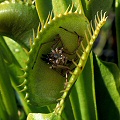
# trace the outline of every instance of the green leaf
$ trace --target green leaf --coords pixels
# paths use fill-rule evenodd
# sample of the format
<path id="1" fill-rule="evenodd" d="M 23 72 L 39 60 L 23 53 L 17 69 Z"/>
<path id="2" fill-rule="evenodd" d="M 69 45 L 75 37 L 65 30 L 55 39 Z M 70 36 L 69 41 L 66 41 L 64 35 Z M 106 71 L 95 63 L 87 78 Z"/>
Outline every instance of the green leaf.
<path id="1" fill-rule="evenodd" d="M 7 49 L 6 52 L 4 50 L 5 54 L 4 52 L 5 55 L 3 55 L 7 57 L 7 55 L 9 59 L 7 59 L 7 62 L 10 58 L 11 60 L 12 58 L 11 63 L 17 64 L 15 65 L 19 65 L 22 67 L 20 68 L 25 68 L 26 64 L 25 62 L 27 61 L 28 57 L 28 56 L 23 49 L 18 43 L 7 37 L 4 37 L 6 43 L 9 48 L 9 51 L 7 47 L 4 48 Z"/>
<path id="2" fill-rule="evenodd" d="M 119 70 L 115 64 L 111 63 L 104 62 L 100 60 L 96 57 L 96 59 L 94 56 L 94 63 L 95 79 L 96 94 L 96 98 L 98 113 L 99 119 L 111 120 L 115 119 L 113 120 L 117 120 L 119 119 L 120 107 L 120 91 L 118 93 L 118 90 L 120 90 L 120 71 Z"/>
<path id="3" fill-rule="evenodd" d="M 65 102 L 65 107 L 62 113 L 62 117 L 66 120 L 71 120 L 69 119 L 73 120 L 74 120 L 74 118 L 73 109 L 69 98 L 68 96 Z M 77 101 L 76 100 L 76 102 L 77 102 Z"/>
<path id="4" fill-rule="evenodd" d="M 9 119 L 6 109 L 5 111 L 5 107 L 2 99 L 1 92 L 0 90 L 0 120 L 8 120 Z"/>
<path id="5" fill-rule="evenodd" d="M 60 117 L 62 116 L 56 115 L 53 113 L 46 114 L 36 113 L 30 113 L 27 118 L 27 120 L 64 120 Z"/>
<path id="6" fill-rule="evenodd" d="M 24 73 L 21 69 L 22 67 L 20 66 L 24 66 L 25 68 L 25 62 L 24 64 L 23 61 L 24 60 L 24 63 L 26 59 L 27 61 L 27 57 L 22 49 L 16 42 L 12 41 L 8 38 L 7 38 L 6 42 L 7 40 L 7 45 L 3 37 L 0 37 L 0 45 L 2 46 L 0 46 L 2 53 L 3 56 L 5 60 L 8 67 L 9 73 L 11 73 L 10 75 L 14 78 L 16 79 L 13 79 L 12 83 L 16 85 L 14 86 L 18 86 L 23 80 L 18 78 L 18 76 L 20 76 L 24 74 Z M 21 56 L 24 58 L 23 60 L 19 61 L 20 56 L 19 56 L 18 52 L 14 52 L 17 50 L 15 49 L 19 50 Z"/>
<path id="7" fill-rule="evenodd" d="M 1 48 L 3 52 L 2 51 L 3 56 L 7 63 L 8 65 L 9 63 L 9 65 L 13 63 L 17 65 L 18 65 L 18 61 L 17 63 L 16 59 L 14 59 L 14 57 L 9 48 L 5 41 L 5 40 L 1 35 L 0 37 L 0 48 Z"/>
<path id="8" fill-rule="evenodd" d="M 27 49 L 31 48 L 30 47 L 30 39 L 33 39 L 33 30 L 34 30 L 36 34 L 36 32 L 39 24 L 39 20 L 37 12 L 35 6 L 27 4 L 26 4 L 23 2 L 12 2 L 6 1 L 8 2 L 5 2 L 1 4 L 0 5 L 0 33 L 3 35 L 5 35 L 12 38 L 13 39 Z"/>
<path id="9" fill-rule="evenodd" d="M 24 88 L 22 86 L 20 87 L 17 86 L 20 85 L 22 82 L 23 84 L 24 78 L 20 77 L 17 76 L 23 76 L 24 72 L 22 69 L 21 71 L 22 67 L 25 67 L 25 62 L 27 59 L 27 57 L 25 53 L 22 49 L 20 45 L 19 45 L 14 41 L 8 38 L 6 38 L 6 42 L 5 41 L 3 37 L 0 37 L 0 46 L 2 53 L 3 56 L 7 64 L 8 71 L 10 76 L 10 78 L 12 85 L 16 91 L 17 91 L 20 96 L 20 98 L 21 100 L 26 113 L 32 112 L 31 111 L 29 107 L 29 106 L 26 105 L 26 101 L 24 99 L 25 93 L 18 92 L 22 89 Z M 16 50 L 17 48 L 17 52 Z M 6 43 L 7 42 L 7 45 Z"/>
<path id="10" fill-rule="evenodd" d="M 72 105 L 74 115 L 75 119 L 76 120 L 97 120 L 96 101 L 95 103 L 95 91 L 94 80 L 93 61 L 92 54 L 90 54 L 90 57 L 88 59 L 84 69 L 82 73 L 79 77 L 72 91 L 71 90 L 70 98 Z"/>
<path id="11" fill-rule="evenodd" d="M 3 101 L 5 105 L 6 110 L 11 120 L 12 119 L 18 120 L 17 107 L 15 99 L 15 95 L 11 84 L 8 71 L 5 63 L 3 59 L 2 52 L 3 52 L 0 48 L 0 89 L 2 96 Z"/>

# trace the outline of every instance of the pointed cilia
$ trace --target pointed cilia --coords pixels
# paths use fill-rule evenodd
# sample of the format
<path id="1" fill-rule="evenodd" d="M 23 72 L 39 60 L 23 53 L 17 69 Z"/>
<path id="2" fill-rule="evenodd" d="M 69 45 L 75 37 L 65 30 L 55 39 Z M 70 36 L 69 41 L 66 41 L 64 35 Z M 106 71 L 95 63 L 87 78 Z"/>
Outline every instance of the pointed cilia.
<path id="1" fill-rule="evenodd" d="M 73 63 L 76 67 L 73 73 L 72 71 L 71 74 L 73 76 L 71 76 L 69 81 L 67 85 L 65 90 L 63 90 L 63 94 L 61 98 L 59 99 L 60 101 L 57 105 L 54 111 L 57 114 L 61 115 L 62 111 L 64 107 L 64 102 L 67 95 L 73 85 L 76 81 L 78 77 L 81 73 L 84 68 L 85 65 L 90 52 L 93 45 L 99 33 L 101 28 L 105 23 L 107 19 L 106 15 L 106 11 L 103 15 L 102 10 L 100 13 L 100 18 L 97 11 L 97 15 L 95 17 L 94 23 L 95 27 L 94 29 L 91 21 L 90 26 L 90 28 L 88 25 L 86 32 L 85 30 L 85 35 L 87 43 L 87 46 L 84 46 L 82 42 L 81 43 L 82 48 L 83 52 L 83 53 L 84 54 L 80 55 L 77 50 L 76 53 L 77 54 L 79 58 L 79 62 L 77 64 L 73 59 L 72 61 Z"/>
<path id="2" fill-rule="evenodd" d="M 57 100 L 61 97 L 60 101 L 56 108 L 54 112 L 60 114 L 61 114 L 63 108 L 63 104 L 66 97 L 69 91 L 83 69 L 87 60 L 87 58 L 94 42 L 100 30 L 100 29 L 104 24 L 106 20 L 105 13 L 102 17 L 102 12 L 99 14 L 101 14 L 101 18 L 100 19 L 97 12 L 97 15 L 95 21 L 95 28 L 93 28 L 92 24 L 89 24 L 89 22 L 87 18 L 77 10 L 74 13 L 71 7 L 70 11 L 68 8 L 67 10 L 64 14 L 60 14 L 52 19 L 51 13 L 49 16 L 48 14 L 48 18 L 45 23 L 41 28 L 38 28 L 38 32 L 36 38 L 34 38 L 34 42 L 31 47 L 31 49 L 29 53 L 29 60 L 28 60 L 25 72 L 25 79 L 24 86 L 26 94 L 26 95 L 25 99 L 31 104 L 39 107 L 47 105 L 54 103 L 57 103 Z M 66 79 L 67 77 L 68 81 L 66 83 Z M 64 90 L 64 93 L 60 92 Z"/>

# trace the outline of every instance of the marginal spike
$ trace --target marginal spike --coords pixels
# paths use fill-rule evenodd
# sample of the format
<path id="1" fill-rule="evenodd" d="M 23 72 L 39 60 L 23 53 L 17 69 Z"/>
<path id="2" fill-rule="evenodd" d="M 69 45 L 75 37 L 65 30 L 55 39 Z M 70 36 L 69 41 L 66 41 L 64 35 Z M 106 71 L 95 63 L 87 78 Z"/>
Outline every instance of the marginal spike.
<path id="1" fill-rule="evenodd" d="M 68 12 L 70 7 L 70 5 L 69 5 L 64 14 L 65 16 Z"/>
<path id="2" fill-rule="evenodd" d="M 72 12 L 74 5 L 73 3 L 69 12 L 69 13 L 73 13 Z"/>
<path id="3" fill-rule="evenodd" d="M 100 21 L 99 22 L 96 14 L 95 17 L 97 25 L 98 25 Z"/>
<path id="4" fill-rule="evenodd" d="M 82 12 L 81 8 L 79 11 L 79 14 L 83 13 Z"/>
<path id="5" fill-rule="evenodd" d="M 102 14 L 103 10 L 101 10 L 101 21 L 103 18 L 103 12 Z"/>
<path id="6" fill-rule="evenodd" d="M 90 23 L 91 31 L 92 29 L 92 34 L 94 34 L 94 30 L 95 31 L 92 24 L 92 20 Z"/>
<path id="7" fill-rule="evenodd" d="M 25 68 L 20 68 L 21 71 L 25 71 Z"/>
<path id="8" fill-rule="evenodd" d="M 84 52 L 85 52 L 85 48 L 83 44 L 83 42 L 81 42 L 81 46 Z"/>
<path id="9" fill-rule="evenodd" d="M 91 39 L 92 37 L 92 35 L 91 30 L 89 26 L 87 26 L 87 29 L 89 33 L 90 37 Z"/>
<path id="10" fill-rule="evenodd" d="M 95 30 L 97 26 L 95 18 L 94 20 Z"/>
<path id="11" fill-rule="evenodd" d="M 24 100 L 27 100 L 29 96 L 29 93 L 26 93 Z"/>
<path id="12" fill-rule="evenodd" d="M 79 8 L 78 6 L 74 13 L 78 13 Z"/>
<path id="13" fill-rule="evenodd" d="M 79 53 L 78 54 L 78 50 L 77 49 L 76 53 L 79 58 L 80 60 L 81 58 L 81 57 Z"/>
<path id="14" fill-rule="evenodd" d="M 23 92 L 27 90 L 27 86 L 24 86 L 24 88 L 18 92 Z"/>
<path id="15" fill-rule="evenodd" d="M 55 113 L 59 113 L 58 112 L 61 108 L 62 106 L 58 103 L 55 109 L 54 110 Z M 58 101 L 60 101 L 59 99 Z"/>
<path id="16" fill-rule="evenodd" d="M 88 44 L 89 44 L 89 41 L 88 36 L 85 30 L 85 37 Z"/>
<path id="17" fill-rule="evenodd" d="M 69 72 L 71 75 L 75 75 L 73 72 L 69 71 Z"/>
<path id="18" fill-rule="evenodd" d="M 27 49 L 23 48 L 22 48 L 27 55 L 29 55 L 29 51 Z"/>
<path id="19" fill-rule="evenodd" d="M 33 40 L 30 38 L 29 42 L 30 46 L 31 47 L 33 43 Z"/>
<path id="20" fill-rule="evenodd" d="M 62 15 L 63 14 L 58 14 L 58 17 L 61 17 Z"/>
<path id="21" fill-rule="evenodd" d="M 48 16 L 44 25 L 45 27 L 48 23 L 50 18 L 51 13 L 49 12 Z"/>
<path id="22" fill-rule="evenodd" d="M 16 76 L 19 78 L 25 78 L 25 73 L 24 75 Z"/>
<path id="23" fill-rule="evenodd" d="M 100 21 L 100 19 L 98 13 L 100 12 L 97 12 L 97 17 L 99 23 Z"/>
<path id="24" fill-rule="evenodd" d="M 37 29 L 37 35 L 39 34 L 39 33 L 42 29 L 44 25 L 42 21 L 40 25 L 40 22 Z M 35 36 L 37 37 L 39 36 Z M 34 42 L 33 43 L 34 45 Z"/>
<path id="25" fill-rule="evenodd" d="M 60 101 L 64 98 L 60 98 L 58 99 L 56 100 L 59 101 Z"/>
<path id="26" fill-rule="evenodd" d="M 66 92 L 65 88 L 64 90 L 60 91 L 60 93 L 62 93 Z"/>
<path id="27" fill-rule="evenodd" d="M 85 52 L 81 49 L 80 52 L 81 50 L 82 54 Z"/>
<path id="28" fill-rule="evenodd" d="M 26 84 L 28 82 L 26 81 L 28 80 L 24 79 L 23 83 L 17 86 L 18 87 L 20 87 Z"/>
<path id="29" fill-rule="evenodd" d="M 73 64 L 81 70 L 82 67 L 81 64 L 79 65 L 73 60 L 72 59 Z M 83 58 L 80 59 L 83 60 Z M 68 87 L 67 86 L 67 88 L 68 88 Z"/>
<path id="30" fill-rule="evenodd" d="M 106 18 L 106 13 L 108 12 L 105 12 L 104 15 L 103 19 L 104 17 L 104 20 L 105 22 L 108 17 L 108 15 Z"/>
<path id="31" fill-rule="evenodd" d="M 45 26 L 44 21 L 42 21 L 41 24 L 41 29 L 38 31 L 42 31 L 42 28 L 44 28 L 44 24 Z"/>
<path id="32" fill-rule="evenodd" d="M 36 36 L 35 31 L 36 30 L 32 29 L 33 33 L 33 40 L 34 40 Z"/>
<path id="33" fill-rule="evenodd" d="M 106 16 L 104 21 L 106 21 L 108 17 L 107 15 L 107 18 Z"/>
<path id="34" fill-rule="evenodd" d="M 73 64 L 77 67 L 77 63 L 72 59 Z"/>
<path id="35" fill-rule="evenodd" d="M 49 21 L 48 23 L 50 23 L 52 19 L 53 13 L 53 11 L 51 11 Z"/>

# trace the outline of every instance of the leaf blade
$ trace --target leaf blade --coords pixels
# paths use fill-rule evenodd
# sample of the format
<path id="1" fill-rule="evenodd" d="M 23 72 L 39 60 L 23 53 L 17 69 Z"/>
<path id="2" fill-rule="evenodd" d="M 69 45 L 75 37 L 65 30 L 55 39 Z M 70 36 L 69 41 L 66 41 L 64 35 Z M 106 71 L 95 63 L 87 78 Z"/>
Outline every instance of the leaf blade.
<path id="1" fill-rule="evenodd" d="M 97 120 L 97 113 L 96 108 L 95 95 L 94 90 L 95 92 L 94 81 L 93 66 L 92 53 L 89 58 L 82 73 L 78 79 L 75 85 L 78 96 L 79 105 L 76 104 L 76 110 L 77 112 L 75 112 L 77 118 L 74 120 L 84 120 L 82 119 L 89 120 Z M 78 109 L 79 111 L 80 109 L 79 113 L 80 112 L 78 115 Z"/>
<path id="2" fill-rule="evenodd" d="M 115 78 L 116 78 L 115 76 L 116 72 L 115 74 L 116 71 L 118 75 L 117 74 L 119 81 L 119 86 L 120 84 L 120 73 L 118 69 L 114 69 L 116 68 L 115 65 L 110 63 L 104 62 L 100 60 L 96 57 L 96 59 L 94 56 L 95 70 L 96 71 L 95 78 L 96 93 L 96 97 L 97 107 L 98 111 L 99 119 L 104 119 L 102 118 L 112 120 L 114 119 L 115 120 L 119 119 L 120 107 L 120 98 L 118 90 L 116 85 Z M 112 68 L 113 70 L 110 69 Z"/>

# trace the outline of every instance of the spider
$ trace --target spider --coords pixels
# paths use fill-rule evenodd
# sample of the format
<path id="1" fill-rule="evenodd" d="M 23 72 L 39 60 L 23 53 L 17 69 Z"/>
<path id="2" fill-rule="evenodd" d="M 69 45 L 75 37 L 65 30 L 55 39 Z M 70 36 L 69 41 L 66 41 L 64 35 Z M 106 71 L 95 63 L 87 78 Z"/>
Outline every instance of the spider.
<path id="1" fill-rule="evenodd" d="M 62 47 L 58 47 L 58 45 L 61 39 L 59 35 L 57 35 L 57 37 L 58 38 L 54 39 L 58 41 L 54 44 L 52 46 L 50 53 L 49 53 L 46 55 L 42 54 L 43 58 L 41 59 L 47 62 L 47 63 L 51 65 L 50 68 L 55 69 L 61 68 L 62 69 L 68 69 L 70 68 L 65 65 L 68 63 L 68 57 L 64 54 L 65 52 L 64 53 L 64 48 Z"/>
<path id="2" fill-rule="evenodd" d="M 58 47 L 54 49 L 51 49 L 51 52 L 47 55 L 48 59 L 48 63 L 53 65 L 50 67 L 52 68 L 57 68 L 55 67 L 65 66 L 67 63 L 68 59 L 63 53 L 63 46 L 62 48 L 58 48 Z"/>
<path id="3" fill-rule="evenodd" d="M 47 63 L 51 65 L 50 67 L 51 69 L 55 69 L 55 70 L 60 72 L 61 73 L 67 72 L 65 73 L 66 79 L 66 84 L 68 81 L 68 74 L 70 70 L 70 68 L 66 65 L 69 63 L 68 56 L 67 58 L 64 54 L 63 47 L 60 48 L 56 47 L 55 49 L 51 49 L 51 52 L 49 54 L 45 55 L 44 54 L 42 59 L 47 62 Z"/>
<path id="4" fill-rule="evenodd" d="M 51 69 L 55 69 L 57 71 L 61 73 L 63 73 L 63 77 L 65 74 L 66 80 L 66 84 L 68 81 L 68 75 L 71 70 L 70 67 L 67 67 L 73 62 L 71 61 L 70 61 L 66 55 L 67 54 L 69 54 L 70 55 L 75 53 L 78 48 L 76 48 L 76 50 L 72 53 L 66 53 L 64 50 L 64 46 L 62 43 L 62 47 L 60 47 L 58 46 L 59 42 L 62 42 L 59 34 L 58 34 L 56 39 L 54 40 L 58 41 L 54 44 L 53 45 L 51 49 L 50 53 L 49 53 L 46 55 L 43 54 L 42 56 L 44 57 L 41 59 L 45 61 L 52 66 L 50 66 Z M 69 33 L 76 34 L 78 37 L 78 42 L 81 42 L 81 36 L 78 35 L 75 31 L 73 32 L 69 31 L 66 29 L 62 27 L 58 27 L 61 28 L 66 31 L 71 32 Z M 78 47 L 80 46 L 79 44 Z"/>

